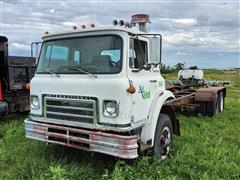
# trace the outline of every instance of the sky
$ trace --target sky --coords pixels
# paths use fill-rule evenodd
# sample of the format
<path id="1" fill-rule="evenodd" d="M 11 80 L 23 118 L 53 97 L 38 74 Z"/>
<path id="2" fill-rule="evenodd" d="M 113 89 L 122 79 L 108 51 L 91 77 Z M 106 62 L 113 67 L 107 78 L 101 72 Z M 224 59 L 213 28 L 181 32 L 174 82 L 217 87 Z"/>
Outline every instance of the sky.
<path id="1" fill-rule="evenodd" d="M 1 35 L 7 36 L 9 40 L 9 55 L 30 56 L 30 44 L 34 41 L 40 41 L 44 31 L 52 33 L 70 30 L 73 25 L 90 24 L 94 23 L 98 26 L 111 25 L 114 19 L 130 21 L 131 15 L 141 13 L 149 14 L 151 22 L 148 26 L 149 32 L 161 33 L 163 37 L 163 50 L 162 59 L 163 63 L 171 66 L 179 62 L 184 63 L 186 67 L 196 65 L 201 68 L 229 68 L 240 67 L 240 5 L 238 0 L 230 0 L 226 1 L 216 0 L 208 0 L 194 1 L 184 0 L 180 1 L 176 0 L 147 0 L 143 1 L 120 0 L 122 1 L 98 0 L 79 1 L 73 0 L 42 0 L 40 1 L 36 0 L 32 1 L 28 0 L 0 0 L 0 23 L 0 31 Z"/>

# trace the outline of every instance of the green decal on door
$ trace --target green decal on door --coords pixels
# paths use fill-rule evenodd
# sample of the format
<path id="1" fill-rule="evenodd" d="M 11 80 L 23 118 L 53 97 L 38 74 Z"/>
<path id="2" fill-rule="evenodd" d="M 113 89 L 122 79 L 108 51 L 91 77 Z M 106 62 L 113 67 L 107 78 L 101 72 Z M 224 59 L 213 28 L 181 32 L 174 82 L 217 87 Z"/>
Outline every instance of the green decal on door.
<path id="1" fill-rule="evenodd" d="M 143 99 L 147 99 L 150 98 L 150 91 L 147 91 L 143 88 L 145 87 L 140 85 L 138 93 L 140 93 L 141 94 Z"/>

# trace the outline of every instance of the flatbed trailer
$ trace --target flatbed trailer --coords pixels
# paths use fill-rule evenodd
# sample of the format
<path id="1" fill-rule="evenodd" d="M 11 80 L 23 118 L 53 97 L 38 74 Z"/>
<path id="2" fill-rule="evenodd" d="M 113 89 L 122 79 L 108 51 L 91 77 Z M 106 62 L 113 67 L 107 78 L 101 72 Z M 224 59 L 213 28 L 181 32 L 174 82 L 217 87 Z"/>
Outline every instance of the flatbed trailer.
<path id="1" fill-rule="evenodd" d="M 176 99 L 171 99 L 166 102 L 165 104 L 166 106 L 170 106 L 175 109 L 182 112 L 186 112 L 199 113 L 203 115 L 204 116 L 213 116 L 217 114 L 218 112 L 222 112 L 224 107 L 224 99 L 226 96 L 226 88 L 224 87 L 203 87 L 197 88 L 192 86 L 195 84 L 187 84 L 189 85 L 176 86 L 167 88 L 174 94 L 175 98 Z"/>

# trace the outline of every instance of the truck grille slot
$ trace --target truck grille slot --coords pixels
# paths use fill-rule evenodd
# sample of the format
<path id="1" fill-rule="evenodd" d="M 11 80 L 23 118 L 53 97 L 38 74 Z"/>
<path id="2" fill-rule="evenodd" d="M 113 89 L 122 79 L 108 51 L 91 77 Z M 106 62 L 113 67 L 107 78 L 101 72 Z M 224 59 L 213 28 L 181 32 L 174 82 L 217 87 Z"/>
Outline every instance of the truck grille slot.
<path id="1" fill-rule="evenodd" d="M 90 147 L 90 145 L 88 144 L 78 142 L 74 141 L 69 141 L 69 144 L 74 145 L 76 145 L 83 148 L 89 149 Z"/>
<path id="2" fill-rule="evenodd" d="M 63 112 L 63 108 L 64 110 L 64 113 L 73 114 L 79 115 L 77 114 L 79 114 L 92 117 L 93 116 L 93 112 L 90 108 L 90 110 L 86 109 L 86 110 L 79 109 L 79 110 L 67 108 L 67 109 L 65 108 L 59 107 L 61 106 L 57 107 L 51 107 L 47 106 L 47 108 L 46 106 L 47 112 L 57 112 L 61 113 Z"/>
<path id="3" fill-rule="evenodd" d="M 56 95 L 58 96 L 49 95 L 51 96 L 45 96 L 44 99 L 45 114 L 45 118 L 55 119 L 59 120 L 70 121 L 76 122 L 93 124 L 96 121 L 97 117 L 97 102 L 96 98 L 83 97 L 69 96 L 62 96 Z"/>
<path id="4" fill-rule="evenodd" d="M 82 133 L 78 132 L 63 130 L 62 129 L 48 128 L 48 133 L 53 133 L 48 136 L 48 140 L 59 142 L 61 143 L 74 145 L 79 147 L 86 148 L 86 150 L 90 148 L 90 145 L 88 143 L 78 142 L 78 140 L 67 140 L 66 136 L 68 135 L 73 138 L 83 138 L 87 140 L 89 139 L 89 134 Z"/>

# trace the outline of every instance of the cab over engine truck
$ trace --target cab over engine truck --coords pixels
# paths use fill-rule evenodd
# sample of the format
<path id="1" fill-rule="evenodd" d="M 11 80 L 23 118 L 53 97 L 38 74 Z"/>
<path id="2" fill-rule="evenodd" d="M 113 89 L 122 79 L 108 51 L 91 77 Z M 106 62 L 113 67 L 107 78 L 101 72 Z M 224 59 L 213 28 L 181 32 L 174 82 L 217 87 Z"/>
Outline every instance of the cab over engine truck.
<path id="1" fill-rule="evenodd" d="M 126 159 L 137 158 L 141 152 L 151 150 L 155 159 L 164 158 L 169 154 L 172 141 L 173 134 L 180 135 L 179 122 L 176 117 L 176 109 L 183 110 L 188 109 L 205 113 L 206 107 L 219 108 L 219 96 L 224 100 L 225 92 L 224 88 L 216 90 L 208 89 L 197 91 L 184 87 L 177 87 L 167 90 L 164 79 L 160 73 L 162 38 L 161 34 L 146 34 L 146 23 L 150 21 L 148 15 L 141 14 L 132 16 L 131 23 L 127 23 L 114 21 L 114 26 L 106 27 L 96 27 L 92 24 L 88 29 L 85 25 L 79 30 L 75 27 L 69 32 L 55 34 L 45 33 L 35 75 L 31 82 L 31 107 L 30 116 L 25 121 L 26 137 L 32 139 L 93 152 L 98 152 Z M 139 25 L 140 31 L 130 27 L 137 24 Z"/>
<path id="2" fill-rule="evenodd" d="M 10 112 L 22 112 L 30 110 L 30 102 L 29 98 L 30 94 L 28 83 L 29 84 L 30 80 L 33 76 L 35 71 L 35 58 L 29 57 L 8 56 L 8 39 L 4 36 L 0 36 L 0 117 Z"/>

